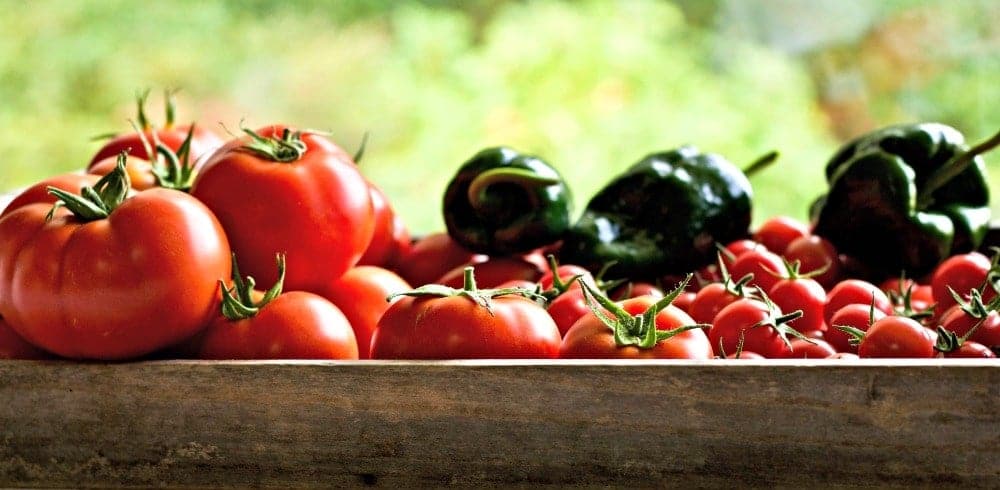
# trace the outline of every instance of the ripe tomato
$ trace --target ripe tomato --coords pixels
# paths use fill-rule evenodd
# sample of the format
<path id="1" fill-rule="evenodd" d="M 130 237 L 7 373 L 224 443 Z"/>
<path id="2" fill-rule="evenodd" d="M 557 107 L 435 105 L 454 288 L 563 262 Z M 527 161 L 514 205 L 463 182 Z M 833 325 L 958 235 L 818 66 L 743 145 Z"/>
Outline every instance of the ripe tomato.
<path id="1" fill-rule="evenodd" d="M 763 245 L 769 250 L 777 254 L 781 255 L 792 241 L 810 234 L 809 228 L 807 224 L 794 218 L 787 216 L 774 216 L 764 221 L 753 234 L 753 239 Z"/>
<path id="2" fill-rule="evenodd" d="M 749 351 L 740 351 L 727 354 L 725 358 L 729 360 L 753 360 L 766 359 L 765 357 L 755 352 Z"/>
<path id="3" fill-rule="evenodd" d="M 933 299 L 936 304 L 937 311 L 942 312 L 955 305 L 956 301 L 949 291 L 949 287 L 964 298 L 968 299 L 970 290 L 983 286 L 987 279 L 987 275 L 991 266 L 990 259 L 976 251 L 952 256 L 945 260 L 934 269 L 930 282 Z M 995 293 L 988 286 L 983 292 L 984 300 L 989 301 Z"/>
<path id="4" fill-rule="evenodd" d="M 484 261 L 475 263 L 476 280 L 479 287 L 488 288 L 494 288 L 505 282 L 512 280 L 525 280 L 537 282 L 547 270 L 542 262 L 523 256 L 498 256 L 489 258 Z M 465 264 L 454 268 L 437 279 L 434 283 L 456 288 L 462 287 L 464 280 L 464 269 L 470 264 Z"/>
<path id="5" fill-rule="evenodd" d="M 477 289 L 470 266 L 466 273 L 466 280 L 462 289 L 428 285 L 405 294 L 391 305 L 381 318 L 372 336 L 371 355 L 373 359 L 491 359 L 514 358 L 553 358 L 557 355 L 561 338 L 557 327 L 544 308 L 531 299 L 515 294 L 497 295 L 495 290 Z"/>
<path id="6" fill-rule="evenodd" d="M 416 241 L 409 250 L 405 252 L 395 265 L 394 270 L 411 285 L 418 286 L 432 283 L 454 268 L 468 264 L 474 264 L 484 261 L 487 257 L 481 254 L 477 254 L 462 247 L 445 232 L 438 232 L 426 236 Z"/>
<path id="7" fill-rule="evenodd" d="M 29 360 L 48 359 L 53 357 L 44 351 L 27 342 L 19 335 L 0 317 L 0 359 L 10 359 Z"/>
<path id="8" fill-rule="evenodd" d="M 838 283 L 831 289 L 827 293 L 826 303 L 824 307 L 824 319 L 828 326 L 834 314 L 841 308 L 849 304 L 856 304 L 871 305 L 874 300 L 875 308 L 886 314 L 893 314 L 893 306 L 887 295 L 880 289 L 872 283 L 858 279 L 846 279 Z"/>
<path id="9" fill-rule="evenodd" d="M 132 187 L 137 190 L 146 190 L 157 186 L 158 182 L 153 170 L 153 164 L 148 160 L 131 155 L 128 155 L 126 163 L 126 170 L 128 173 Z M 86 172 L 99 176 L 103 176 L 115 170 L 117 163 L 117 156 L 113 155 L 96 162 L 91 165 Z"/>
<path id="10" fill-rule="evenodd" d="M 835 355 L 837 352 L 829 343 L 823 340 L 815 339 L 809 341 L 802 339 L 796 338 L 790 340 L 791 353 L 788 357 L 793 358 L 802 358 L 825 359 Z"/>
<path id="11" fill-rule="evenodd" d="M 715 282 L 702 287 L 694 296 L 687 310 L 696 323 L 712 324 L 716 315 L 725 307 L 738 300 L 747 296 L 743 293 L 738 291 L 725 283 Z"/>
<path id="12" fill-rule="evenodd" d="M 729 268 L 729 275 L 734 278 L 741 278 L 748 274 L 755 275 L 749 285 L 754 285 L 767 292 L 781 279 L 780 274 L 785 268 L 782 257 L 765 249 L 757 249 L 745 252 L 738 257 Z"/>
<path id="13" fill-rule="evenodd" d="M 753 298 L 742 298 L 724 307 L 716 316 L 708 333 L 709 339 L 718 356 L 727 355 L 737 351 L 742 336 L 743 340 L 743 349 L 754 352 L 768 358 L 785 358 L 793 352 L 788 344 L 787 333 L 796 333 L 785 324 L 795 315 L 782 315 L 775 305 Z"/>
<path id="14" fill-rule="evenodd" d="M 205 204 L 216 214 L 247 273 L 266 283 L 273 283 L 277 280 L 272 262 L 275 253 L 287 255 L 288 273 L 285 285 L 288 290 L 320 290 L 357 263 L 369 245 L 374 231 L 374 213 L 367 182 L 347 154 L 324 136 L 275 125 L 269 126 L 227 143 L 209 158 L 197 175 L 191 193 Z"/>
<path id="15" fill-rule="evenodd" d="M 944 354 L 944 358 L 997 358 L 996 354 L 989 348 L 977 342 L 966 341 L 956 350 Z"/>
<path id="16" fill-rule="evenodd" d="M 931 358 L 937 354 L 934 348 L 937 334 L 911 318 L 891 315 L 876 321 L 869 327 L 858 347 L 858 355 L 862 358 Z"/>
<path id="17" fill-rule="evenodd" d="M 730 268 L 738 257 L 747 251 L 765 249 L 767 248 L 760 243 L 750 239 L 738 239 L 726 244 L 725 250 L 721 255 L 722 258 L 726 267 Z"/>
<path id="18" fill-rule="evenodd" d="M 47 191 L 50 186 L 71 193 L 78 193 L 84 187 L 93 187 L 101 177 L 95 175 L 75 173 L 67 173 L 48 178 L 29 187 L 16 196 L 4 209 L 0 216 L 0 218 L 19 208 L 29 204 L 42 203 L 52 205 L 59 199 Z"/>
<path id="19" fill-rule="evenodd" d="M 233 258 L 233 286 L 229 289 L 220 280 L 223 296 L 221 312 L 197 340 L 199 358 L 205 359 L 340 359 L 351 360 L 358 359 L 358 345 L 352 328 L 344 314 L 331 302 L 316 294 L 302 291 L 282 292 L 282 283 L 285 276 L 284 256 L 278 255 L 278 280 L 272 288 L 262 295 L 253 290 L 254 281 L 242 279 Z"/>
<path id="20" fill-rule="evenodd" d="M 371 336 L 379 320 L 391 304 L 385 299 L 391 295 L 402 293 L 411 290 L 410 285 L 395 273 L 386 269 L 374 266 L 356 266 L 348 271 L 322 291 L 321 294 L 339 308 L 348 319 L 357 339 L 359 359 L 370 359 Z"/>
<path id="21" fill-rule="evenodd" d="M 833 287 L 842 276 L 841 260 L 834 245 L 824 238 L 814 235 L 808 235 L 796 239 L 789 243 L 782 255 L 790 262 L 799 261 L 801 274 L 810 274 L 826 268 L 824 272 L 812 277 L 826 289 Z"/>
<path id="22" fill-rule="evenodd" d="M 804 314 L 799 318 L 791 321 L 789 324 L 801 332 L 821 330 L 827 329 L 824 319 L 824 307 L 826 303 L 826 290 L 816 281 L 807 277 L 798 277 L 795 273 L 788 277 L 780 280 L 768 290 L 768 295 L 782 311 L 789 311 L 801 310 Z"/>
<path id="23" fill-rule="evenodd" d="M 871 305 L 857 304 L 849 304 L 839 309 L 834 315 L 824 334 L 824 339 L 839 352 L 845 352 L 856 353 L 858 349 L 856 345 L 851 344 L 849 335 L 837 327 L 843 326 L 850 327 L 863 331 L 867 331 L 871 324 L 880 319 L 886 317 L 886 313 L 878 309 L 872 310 Z"/>
<path id="24" fill-rule="evenodd" d="M 167 93 L 165 97 L 166 111 L 166 119 L 163 128 L 156 128 L 149 121 L 145 114 L 145 103 L 148 96 L 148 92 L 137 97 L 137 120 L 140 131 L 132 131 L 120 134 L 105 143 L 93 156 L 88 166 L 88 172 L 99 162 L 110 157 L 114 157 L 124 151 L 131 155 L 143 160 L 151 160 L 142 138 L 150 142 L 157 141 L 176 152 L 180 150 L 190 130 L 191 132 L 190 153 L 193 162 L 197 162 L 223 144 L 220 136 L 198 125 L 192 130 L 192 125 L 175 125 L 172 94 Z"/>
<path id="25" fill-rule="evenodd" d="M 962 309 L 961 305 L 955 304 L 949 308 L 941 315 L 940 324 L 943 328 L 953 332 L 959 336 L 964 336 L 981 320 L 970 315 Z M 982 322 L 971 336 L 969 340 L 991 347 L 1000 346 L 1000 314 L 996 311 L 989 311 L 982 320 Z"/>
<path id="26" fill-rule="evenodd" d="M 230 274 L 230 247 L 219 223 L 204 205 L 184 192 L 157 188 L 126 198 L 129 187 L 124 165 L 96 186 L 99 199 L 83 204 L 68 194 L 60 197 L 68 203 L 46 218 L 54 206 L 47 204 L 28 204 L 0 218 L 0 313 L 17 333 L 33 344 L 64 357 L 83 359 L 123 359 L 137 357 L 186 339 L 205 326 L 219 304 L 215 281 Z M 103 206 L 106 217 L 96 215 L 84 216 Z"/>
<path id="27" fill-rule="evenodd" d="M 372 265 L 387 268 L 393 265 L 410 247 L 410 234 L 401 217 L 397 215 L 383 192 L 376 185 L 369 183 L 369 189 L 374 211 L 374 219 L 375 227 L 372 240 L 362 256 L 359 260 L 358 265 Z"/>
<path id="28" fill-rule="evenodd" d="M 578 288 L 573 288 L 557 296 L 548 302 L 546 310 L 555 323 L 561 335 L 565 335 L 573 325 L 582 317 L 591 312 L 587 304 L 582 289 Z"/>
<path id="29" fill-rule="evenodd" d="M 683 285 L 663 298 L 640 296 L 615 303 L 586 284 L 584 291 L 600 304 L 595 308 L 603 308 L 600 315 L 592 311 L 581 317 L 566 333 L 559 351 L 559 358 L 701 359 L 713 358 L 713 351 L 703 330 L 697 327 L 693 319 L 678 308 L 670 304 L 686 284 L 686 280 Z"/>

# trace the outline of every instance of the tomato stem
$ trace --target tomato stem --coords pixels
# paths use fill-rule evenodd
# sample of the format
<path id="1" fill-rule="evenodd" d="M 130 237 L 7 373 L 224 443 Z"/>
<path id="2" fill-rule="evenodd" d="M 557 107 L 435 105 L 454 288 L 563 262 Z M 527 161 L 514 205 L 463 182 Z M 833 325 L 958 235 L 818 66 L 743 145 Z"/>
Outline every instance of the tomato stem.
<path id="1" fill-rule="evenodd" d="M 256 316 L 261 309 L 281 294 L 286 272 L 286 265 L 285 254 L 276 254 L 276 262 L 278 270 L 278 279 L 257 303 L 253 301 L 252 294 L 256 284 L 254 279 L 250 276 L 242 277 L 237 262 L 235 252 L 232 256 L 232 276 L 233 288 L 227 288 L 223 280 L 219 280 L 220 287 L 223 298 L 222 303 L 222 313 L 229 321 L 236 321 Z"/>
<path id="2" fill-rule="evenodd" d="M 127 151 L 123 151 L 118 155 L 115 169 L 104 176 L 92 187 L 86 186 L 82 188 L 79 195 L 74 194 L 52 186 L 47 187 L 48 193 L 58 198 L 45 218 L 50 221 L 58 208 L 65 207 L 70 210 L 77 219 L 86 222 L 107 218 L 127 197 L 131 187 L 131 183 L 125 165 L 128 156 Z"/>
<path id="3" fill-rule="evenodd" d="M 251 138 L 251 142 L 242 148 L 256 153 L 270 160 L 281 163 L 290 163 L 301 159 L 307 150 L 307 146 L 301 139 L 302 131 L 293 131 L 288 128 L 283 129 L 280 136 L 263 137 L 249 128 L 241 128 Z"/>

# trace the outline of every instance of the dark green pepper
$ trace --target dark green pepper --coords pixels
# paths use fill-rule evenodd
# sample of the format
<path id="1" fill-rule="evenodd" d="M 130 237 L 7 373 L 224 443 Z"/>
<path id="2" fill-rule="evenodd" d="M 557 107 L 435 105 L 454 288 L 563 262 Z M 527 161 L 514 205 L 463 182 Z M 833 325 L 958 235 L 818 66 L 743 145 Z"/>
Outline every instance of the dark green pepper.
<path id="1" fill-rule="evenodd" d="M 861 136 L 843 146 L 826 165 L 829 192 L 812 204 L 810 213 L 815 224 L 814 233 L 831 241 L 839 251 L 860 261 L 876 279 L 905 272 L 909 277 L 919 277 L 927 273 L 948 256 L 974 250 L 982 241 L 988 228 L 991 216 L 989 205 L 990 195 L 983 160 L 978 155 L 1000 143 L 1000 135 L 969 151 L 961 133 L 952 127 L 937 122 L 886 127 Z"/>
<path id="2" fill-rule="evenodd" d="M 482 150 L 461 166 L 446 188 L 443 206 L 446 226 L 450 237 L 466 248 L 478 253 L 501 255 L 522 253 L 557 242 L 569 227 L 572 202 L 569 188 L 555 169 L 537 157 L 521 154 L 509 148 L 499 147 Z"/>
<path id="3" fill-rule="evenodd" d="M 655 278 L 669 274 L 684 274 L 713 261 L 717 252 L 716 244 L 748 236 L 751 219 L 752 188 L 744 172 L 719 155 L 702 153 L 692 146 L 685 146 L 678 149 L 649 155 L 615 178 L 592 198 L 582 216 L 569 232 L 560 250 L 560 260 L 564 263 L 574 263 L 596 270 L 607 267 L 606 275 L 610 277 Z M 773 160 L 776 154 L 769 154 L 767 161 Z"/>

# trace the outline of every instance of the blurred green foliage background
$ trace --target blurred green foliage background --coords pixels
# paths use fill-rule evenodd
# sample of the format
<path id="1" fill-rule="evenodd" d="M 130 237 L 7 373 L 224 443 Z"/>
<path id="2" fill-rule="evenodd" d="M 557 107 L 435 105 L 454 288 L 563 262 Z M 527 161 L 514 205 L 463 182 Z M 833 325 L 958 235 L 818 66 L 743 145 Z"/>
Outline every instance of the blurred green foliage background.
<path id="1" fill-rule="evenodd" d="M 843 139 L 891 123 L 936 120 L 954 125 L 976 142 L 1000 130 L 1000 3 L 993 0 L 820 0 L 424 1 L 195 1 L 145 2 L 109 0 L 83 2 L 2 0 L 0 14 L 0 194 L 53 174 L 81 169 L 100 144 L 89 138 L 110 131 L 127 131 L 137 90 L 179 88 L 179 121 L 196 120 L 219 130 L 279 122 L 329 131 L 335 141 L 353 153 L 366 131 L 372 135 L 361 168 L 387 195 L 415 233 L 443 229 L 439 198 L 454 169 L 483 146 L 506 145 L 541 156 L 562 171 L 575 193 L 579 210 L 608 179 L 648 153 L 691 143 L 742 165 L 775 148 L 783 155 L 776 165 L 755 177 L 755 221 L 781 213 L 805 220 L 808 203 L 824 189 L 822 166 Z M 995 191 L 1000 193 L 1000 170 L 990 169 Z M 161 99 L 153 95 L 149 109 L 158 118 Z M 1000 163 L 995 153 L 986 161 Z"/>

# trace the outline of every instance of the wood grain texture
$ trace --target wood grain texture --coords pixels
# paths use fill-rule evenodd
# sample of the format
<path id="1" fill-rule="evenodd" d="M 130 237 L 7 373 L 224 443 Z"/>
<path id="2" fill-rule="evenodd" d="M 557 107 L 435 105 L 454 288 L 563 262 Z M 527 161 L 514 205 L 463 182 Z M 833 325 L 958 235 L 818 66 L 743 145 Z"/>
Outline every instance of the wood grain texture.
<path id="1" fill-rule="evenodd" d="M 526 486 L 535 484 L 694 487 L 912 486 L 993 487 L 1000 485 L 1000 364 L 986 361 L 926 362 L 835 362 L 777 361 L 734 363 L 708 362 L 210 362 L 162 361 L 116 364 L 5 361 L 0 370 L 0 486 L 272 487 L 355 486 Z"/>

